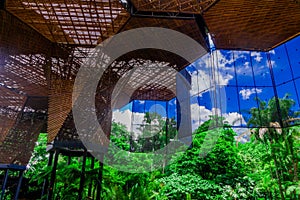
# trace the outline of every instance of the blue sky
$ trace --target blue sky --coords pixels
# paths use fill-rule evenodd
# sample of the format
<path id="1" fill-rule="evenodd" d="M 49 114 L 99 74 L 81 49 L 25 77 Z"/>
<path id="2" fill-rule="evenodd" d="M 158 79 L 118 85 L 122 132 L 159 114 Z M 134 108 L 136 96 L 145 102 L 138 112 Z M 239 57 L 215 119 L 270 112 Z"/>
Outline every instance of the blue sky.
<path id="1" fill-rule="evenodd" d="M 208 54 L 199 59 L 185 69 L 191 74 L 192 80 L 190 95 L 191 109 L 191 122 L 194 129 L 208 119 L 208 115 L 215 113 L 224 116 L 233 126 L 244 126 L 250 117 L 249 110 L 253 107 L 257 107 L 256 96 L 263 100 L 267 101 L 274 96 L 274 90 L 269 66 L 272 65 L 277 92 L 280 98 L 289 93 L 291 98 L 295 100 L 296 104 L 293 109 L 299 110 L 298 92 L 300 95 L 300 37 L 298 37 L 268 52 L 271 59 L 268 63 L 267 52 L 259 52 L 218 50 L 213 52 L 212 55 Z M 134 112 L 128 115 L 135 115 L 143 118 L 143 112 L 157 112 L 166 118 L 166 110 L 168 110 L 168 117 L 172 117 L 176 116 L 176 103 L 174 99 L 169 102 L 149 101 L 136 101 L 120 110 L 116 110 L 114 116 L 114 120 L 122 123 L 122 113 L 127 113 Z M 141 123 L 141 118 L 135 122 L 130 122 L 131 124 L 136 123 Z M 213 88 L 217 85 L 217 94 L 215 94 Z M 214 95 L 216 95 L 216 101 L 214 101 Z M 165 108 L 168 104 L 168 109 Z"/>

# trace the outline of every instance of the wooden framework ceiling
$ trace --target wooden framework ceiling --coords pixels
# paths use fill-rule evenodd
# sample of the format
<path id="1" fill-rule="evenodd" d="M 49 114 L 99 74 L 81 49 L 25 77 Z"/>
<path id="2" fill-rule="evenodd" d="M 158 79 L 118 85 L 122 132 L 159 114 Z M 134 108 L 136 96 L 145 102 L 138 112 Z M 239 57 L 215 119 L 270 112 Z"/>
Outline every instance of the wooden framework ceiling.
<path id="1" fill-rule="evenodd" d="M 216 2 L 216 0 L 132 0 L 131 2 L 138 11 L 162 12 L 186 13 L 195 14 L 199 14 L 203 12 L 209 8 L 212 4 Z"/>
<path id="2" fill-rule="evenodd" d="M 0 162 L 24 164 L 29 160 L 30 152 L 33 148 L 35 140 L 44 120 L 36 119 L 36 130 L 31 130 L 32 126 L 29 120 L 21 118 L 29 115 L 23 110 L 30 110 L 34 112 L 47 110 L 48 116 L 48 125 L 49 143 L 55 139 L 61 141 L 67 141 L 71 144 L 78 140 L 75 132 L 71 108 L 72 104 L 71 99 L 74 80 L 78 70 L 90 49 L 109 37 L 119 32 L 140 27 L 163 27 L 176 30 L 190 36 L 206 48 L 204 34 L 198 26 L 198 22 L 194 16 L 183 19 L 174 18 L 166 19 L 146 18 L 130 15 L 120 2 L 116 0 L 74 1 L 62 0 L 24 1 L 18 0 L 10 0 L 5 3 L 4 10 L 0 10 L 3 23 L 1 27 L 1 66 L 0 71 L 1 95 L 6 98 L 0 99 L 3 110 L 1 117 L 5 124 L 1 124 Z M 127 53 L 110 66 L 105 80 L 100 81 L 99 86 L 104 93 L 98 93 L 98 110 L 103 111 L 97 114 L 100 122 L 104 127 L 109 134 L 110 124 L 110 113 L 107 102 L 110 102 L 109 93 L 118 79 L 125 73 L 136 65 L 147 62 L 155 62 L 172 67 L 178 71 L 188 64 L 186 60 L 167 52 L 148 49 Z M 154 99 L 169 99 L 174 97 L 174 93 L 163 87 L 150 83 L 139 88 L 131 98 Z M 141 77 L 133 77 L 131 84 L 134 85 Z M 163 80 L 168 82 L 168 76 L 155 77 Z M 14 110 L 7 118 L 6 116 L 9 108 Z M 27 149 L 28 151 L 22 153 L 16 149 Z M 108 81 L 112 74 L 115 79 Z M 44 104 L 49 97 L 48 106 Z M 32 99 L 39 97 L 41 101 Z M 149 79 L 145 78 L 144 83 Z"/>
<path id="3" fill-rule="evenodd" d="M 31 152 L 34 146 L 39 133 L 45 123 L 46 119 L 48 92 L 46 77 L 44 71 L 44 67 L 46 66 L 47 48 L 51 43 L 35 31 L 10 14 L 0 9 L 0 19 L 1 23 L 0 30 L 0 163 L 6 163 L 26 165 L 31 156 Z"/>
<path id="4" fill-rule="evenodd" d="M 132 15 L 144 13 L 149 16 L 155 16 L 159 13 L 167 13 L 167 15 L 174 17 L 181 14 L 192 14 L 187 16 L 202 14 L 210 32 L 213 36 L 216 47 L 220 49 L 236 49 L 267 50 L 299 34 L 300 20 L 300 5 L 298 1 L 288 0 L 284 0 L 279 2 L 275 0 L 264 0 L 260 1 L 252 0 L 141 0 L 121 1 L 127 3 L 128 9 L 131 9 L 131 14 L 127 11 L 119 0 L 95 0 L 91 1 L 71 0 L 41 0 L 43 1 L 29 0 L 25 1 L 19 0 L 6 0 L 6 10 L 13 14 L 32 27 L 51 41 L 57 43 L 73 45 L 95 45 L 101 42 L 107 38 L 121 31 Z M 133 5 L 132 10 L 130 5 Z"/>
<path id="5" fill-rule="evenodd" d="M 55 137 L 59 140 L 76 140 L 74 125 L 72 115 L 72 108 L 71 98 L 74 79 L 79 68 L 90 49 L 116 33 L 136 28 L 153 26 L 168 28 L 179 31 L 191 37 L 206 48 L 205 35 L 205 24 L 212 35 L 217 48 L 234 49 L 251 49 L 266 50 L 286 40 L 299 34 L 300 20 L 300 5 L 291 0 L 276 1 L 272 0 L 257 1 L 253 0 L 133 0 L 129 1 L 107 0 L 8 0 L 0 2 L 0 147 L 0 162 L 26 164 L 30 156 L 30 152 L 33 148 L 36 136 L 45 121 L 44 114 L 48 111 L 48 124 L 49 142 L 53 141 Z M 111 115 L 105 103 L 110 102 L 109 95 L 113 87 L 122 75 L 137 65 L 147 62 L 161 62 L 179 71 L 188 63 L 183 59 L 162 51 L 147 50 L 147 52 L 141 50 L 126 54 L 111 65 L 106 75 L 112 75 L 117 78 L 110 81 L 101 80 L 99 85 L 103 89 L 98 93 L 99 103 L 98 108 L 104 112 L 98 113 L 99 120 L 107 129 L 109 133 L 110 122 L 106 123 Z M 170 99 L 175 95 L 165 88 L 149 84 L 138 89 L 132 98 L 149 99 Z M 38 117 L 33 120 L 37 125 L 33 130 L 30 118 L 32 113 L 39 113 Z M 22 152 L 18 149 L 28 149 Z M 133 84 L 137 79 L 133 77 Z"/>
<path id="6" fill-rule="evenodd" d="M 80 45 L 96 45 L 120 31 L 130 17 L 130 15 L 119 0 L 74 0 L 41 0 L 43 1 L 29 0 L 25 1 L 21 0 L 7 0 L 6 5 L 7 10 L 35 29 L 51 41 L 58 43 Z M 140 11 L 168 12 L 194 14 L 199 14 L 205 10 L 217 0 L 162 0 L 164 1 L 156 0 L 131 0 L 132 4 L 135 6 L 135 10 Z"/>
<path id="7" fill-rule="evenodd" d="M 6 2 L 6 9 L 10 12 L 35 29 L 51 41 L 53 42 L 66 44 L 89 45 L 96 45 L 100 42 L 117 33 L 129 17 L 129 13 L 125 10 L 119 1 L 113 0 L 103 0 L 99 1 L 95 0 L 91 1 L 87 0 L 83 1 L 78 0 L 74 1 L 70 0 L 44 0 L 40 1 L 30 0 L 26 1 L 18 0 L 11 0 Z"/>
<path id="8" fill-rule="evenodd" d="M 300 2 L 295 0 L 282 0 L 280 1 L 274 0 L 220 0 L 203 14 L 205 20 L 217 48 L 222 49 L 262 50 L 267 51 L 300 34 Z"/>

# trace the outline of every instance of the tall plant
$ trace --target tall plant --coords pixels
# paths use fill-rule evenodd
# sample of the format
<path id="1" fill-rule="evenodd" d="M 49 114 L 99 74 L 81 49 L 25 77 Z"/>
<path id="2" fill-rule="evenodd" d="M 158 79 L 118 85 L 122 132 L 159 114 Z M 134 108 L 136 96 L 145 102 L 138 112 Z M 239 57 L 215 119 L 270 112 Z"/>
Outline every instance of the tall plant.
<path id="1" fill-rule="evenodd" d="M 289 181 L 298 181 L 298 160 L 297 156 L 294 152 L 294 147 L 293 132 L 291 132 L 289 126 L 293 124 L 294 126 L 297 119 L 299 113 L 294 111 L 292 108 L 295 104 L 294 100 L 289 98 L 287 94 L 283 98 L 279 98 L 273 97 L 267 102 L 258 99 L 259 103 L 258 108 L 253 108 L 250 110 L 251 116 L 252 115 L 248 122 L 248 126 L 253 127 L 260 127 L 258 128 L 254 128 L 253 131 L 258 141 L 262 142 L 265 146 L 266 152 L 270 152 L 270 156 L 273 160 L 275 173 L 279 189 L 280 196 L 282 200 L 285 199 L 286 193 L 283 186 L 284 182 Z M 293 170 L 293 175 L 289 174 L 291 169 Z"/>

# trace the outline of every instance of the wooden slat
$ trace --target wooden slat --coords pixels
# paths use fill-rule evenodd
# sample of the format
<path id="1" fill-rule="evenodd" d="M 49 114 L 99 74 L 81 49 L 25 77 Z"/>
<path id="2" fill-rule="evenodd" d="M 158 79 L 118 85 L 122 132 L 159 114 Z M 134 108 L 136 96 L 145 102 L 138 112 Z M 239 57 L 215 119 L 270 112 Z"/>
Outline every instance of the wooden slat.
<path id="1" fill-rule="evenodd" d="M 52 75 L 52 78 L 50 82 L 51 84 L 50 92 L 49 97 L 48 120 L 48 142 L 52 142 L 58 133 L 67 117 L 67 116 L 71 110 L 72 104 L 72 94 L 73 82 L 70 80 L 65 80 L 58 78 L 60 77 L 54 78 Z"/>
<path id="2" fill-rule="evenodd" d="M 45 0 L 39 1 L 33 0 L 27 1 L 17 0 L 7 1 L 6 9 L 15 15 L 38 31 L 43 35 L 53 42 L 66 44 L 89 45 L 97 45 L 99 40 L 103 41 L 103 39 L 111 36 L 116 33 L 125 21 L 128 19 L 129 15 L 118 0 L 88 1 L 82 1 L 78 0 L 74 1 L 68 0 Z M 83 26 L 79 27 L 81 23 Z M 105 33 L 105 36 L 101 35 Z"/>
<path id="3" fill-rule="evenodd" d="M 130 2 L 132 2 L 134 6 L 138 11 L 159 12 L 172 12 L 176 13 L 195 14 L 200 14 L 216 1 L 217 0 L 133 0 Z"/>
<path id="4" fill-rule="evenodd" d="M 45 121 L 39 120 L 24 119 L 17 122 L 14 128 L 10 130 L 5 139 L 0 145 L 0 163 L 6 164 L 10 164 L 27 165 L 30 159 L 33 150 L 41 129 Z"/>
<path id="5" fill-rule="evenodd" d="M 295 1 L 285 0 L 280 1 L 272 0 L 263 0 L 259 1 L 253 0 L 220 0 L 213 6 L 209 10 L 204 13 L 205 20 L 217 48 L 222 49 L 264 50 L 269 50 L 286 40 L 299 35 L 300 29 L 300 4 Z"/>

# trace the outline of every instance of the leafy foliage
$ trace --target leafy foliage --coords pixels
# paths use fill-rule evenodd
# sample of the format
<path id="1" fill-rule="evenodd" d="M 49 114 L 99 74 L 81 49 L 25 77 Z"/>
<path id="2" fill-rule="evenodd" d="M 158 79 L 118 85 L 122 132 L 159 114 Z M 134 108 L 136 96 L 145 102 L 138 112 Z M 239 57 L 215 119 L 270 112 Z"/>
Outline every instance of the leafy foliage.
<path id="1" fill-rule="evenodd" d="M 284 98 L 280 99 L 274 97 L 269 100 L 268 103 L 260 100 L 259 108 L 252 108 L 251 111 L 252 116 L 248 123 L 251 126 L 262 126 L 262 128 L 254 129 L 254 133 L 257 140 L 263 144 L 265 148 L 265 154 L 262 158 L 263 166 L 267 165 L 270 174 L 265 173 L 265 177 L 270 183 L 274 183 L 268 187 L 263 184 L 264 188 L 269 194 L 270 198 L 274 197 L 278 198 L 277 190 L 282 200 L 287 198 L 292 199 L 300 198 L 295 189 L 293 193 L 287 191 L 287 186 L 296 185 L 299 179 L 299 173 L 298 169 L 299 161 L 299 156 L 294 152 L 298 152 L 299 139 L 297 141 L 297 135 L 299 135 L 299 127 L 288 127 L 296 124 L 299 113 L 292 110 L 295 103 L 294 100 L 290 99 L 287 93 Z M 276 186 L 274 180 L 278 181 Z M 270 192 L 270 187 L 271 186 L 273 191 Z"/>
<path id="2" fill-rule="evenodd" d="M 182 199 L 186 199 L 186 197 L 190 195 L 192 199 L 208 199 L 206 200 L 219 198 L 222 191 L 221 187 L 212 181 L 202 179 L 201 176 L 197 175 L 190 174 L 190 173 L 182 175 L 180 174 L 174 173 L 169 176 L 156 180 L 162 184 L 163 184 L 162 191 L 161 189 L 162 196 L 166 196 L 169 199 L 176 199 L 180 200 Z"/>
<path id="3" fill-rule="evenodd" d="M 202 124 L 193 134 L 193 141 L 188 150 L 175 156 L 172 160 L 172 164 L 159 170 L 137 174 L 123 172 L 108 166 L 103 166 L 102 192 L 101 199 L 130 200 L 144 199 L 149 200 L 184 199 L 188 200 L 197 199 L 233 199 L 288 199 L 295 200 L 300 198 L 299 164 L 300 156 L 300 128 L 297 124 L 298 113 L 293 111 L 294 101 L 287 96 L 281 99 L 272 98 L 267 102 L 259 100 L 259 108 L 250 109 L 251 117 L 248 124 L 253 134 L 249 142 L 236 145 L 235 138 L 236 134 L 232 128 L 228 126 L 210 129 L 225 119 L 214 117 Z M 141 135 L 135 137 L 128 131 L 124 125 L 117 123 L 112 123 L 111 142 L 124 151 L 120 152 L 112 152 L 116 164 L 120 167 L 126 161 L 131 168 L 143 167 L 144 164 L 154 164 L 151 152 L 162 147 L 172 139 L 176 139 L 176 122 L 172 119 L 164 119 L 156 113 L 147 113 L 140 129 Z M 58 163 L 57 177 L 55 184 L 55 199 L 77 199 L 82 162 L 82 158 L 72 158 L 70 164 L 67 157 L 61 156 Z M 42 134 L 38 142 L 26 173 L 26 177 L 30 179 L 29 186 L 29 191 L 40 193 L 45 178 L 49 177 L 52 168 L 47 166 L 48 155 L 45 150 L 47 136 Z M 94 197 L 97 184 L 98 173 L 100 166 L 97 161 L 91 169 L 91 159 L 87 159 L 84 198 L 88 199 Z M 128 160 L 125 154 L 131 151 L 137 152 L 137 157 L 133 160 Z M 89 197 L 88 188 L 92 189 Z M 156 134 L 151 136 L 153 130 Z"/>

